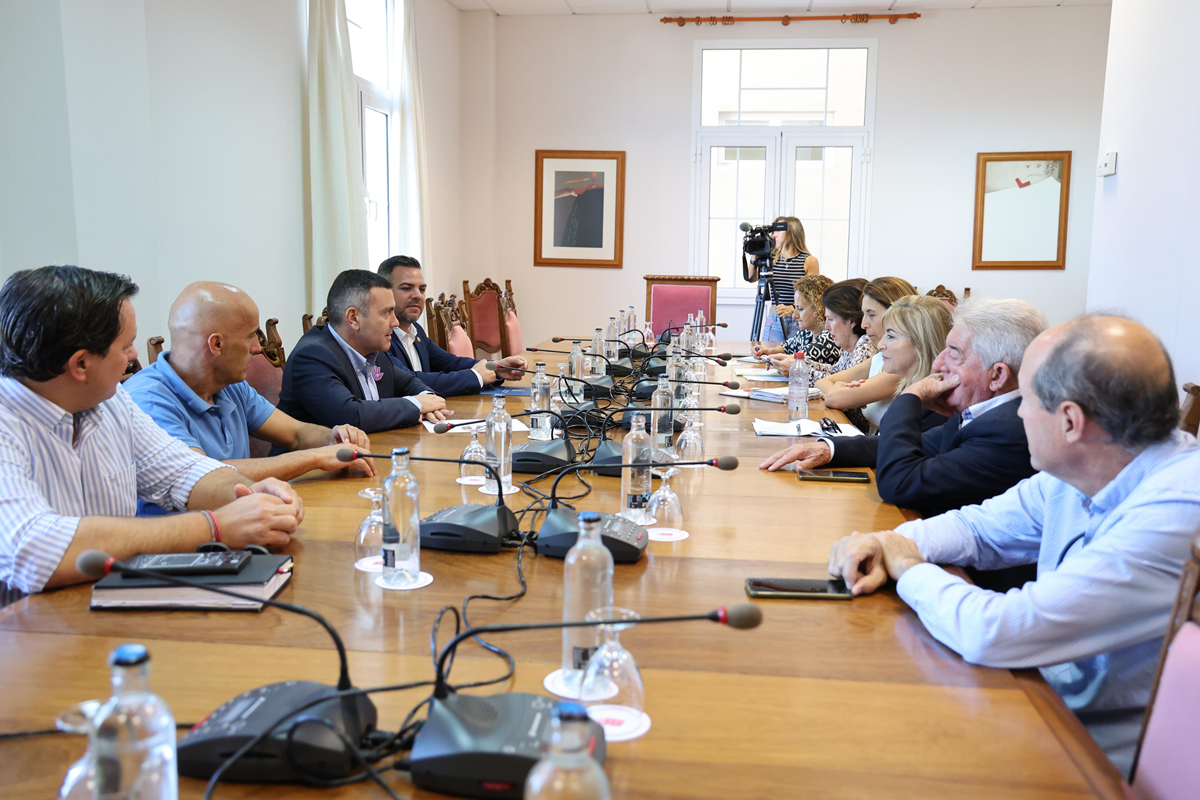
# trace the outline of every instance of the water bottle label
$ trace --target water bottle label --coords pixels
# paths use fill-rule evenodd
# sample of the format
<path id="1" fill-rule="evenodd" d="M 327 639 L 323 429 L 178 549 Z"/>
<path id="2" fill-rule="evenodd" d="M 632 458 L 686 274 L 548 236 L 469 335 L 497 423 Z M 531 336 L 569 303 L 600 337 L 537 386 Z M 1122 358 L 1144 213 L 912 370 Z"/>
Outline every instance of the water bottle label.
<path id="1" fill-rule="evenodd" d="M 593 647 L 579 647 L 577 646 L 573 648 L 572 663 L 574 669 L 579 670 L 586 670 L 590 658 L 597 648 Z"/>
<path id="2" fill-rule="evenodd" d="M 391 568 L 392 569 L 396 568 L 396 548 L 383 547 L 382 552 L 382 564 L 385 569 Z"/>
<path id="3" fill-rule="evenodd" d="M 627 507 L 632 508 L 641 509 L 647 507 L 649 500 L 649 495 L 640 493 L 636 494 L 627 494 Z"/>

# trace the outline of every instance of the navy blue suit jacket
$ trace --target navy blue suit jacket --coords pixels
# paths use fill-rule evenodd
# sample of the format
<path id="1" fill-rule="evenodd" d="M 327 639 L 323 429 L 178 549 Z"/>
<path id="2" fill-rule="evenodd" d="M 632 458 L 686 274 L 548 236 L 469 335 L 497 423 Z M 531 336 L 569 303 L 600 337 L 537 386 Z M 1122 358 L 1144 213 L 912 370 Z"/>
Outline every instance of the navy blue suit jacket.
<path id="1" fill-rule="evenodd" d="M 383 352 L 376 356 L 376 365 L 383 374 L 376 383 L 380 400 L 368 401 L 348 356 L 325 325 L 315 325 L 303 336 L 286 360 L 278 408 L 298 420 L 333 427 L 340 424 L 349 424 L 369 433 L 414 425 L 419 422 L 420 412 L 414 403 L 404 398 L 430 389 L 408 371 L 397 369 Z"/>
<path id="2" fill-rule="evenodd" d="M 391 339 L 391 346 L 388 353 L 394 364 L 411 373 L 435 392 L 443 397 L 473 394 L 481 390 L 479 379 L 472 369 L 478 360 L 453 355 L 433 342 L 421 326 L 415 322 L 411 323 L 417 332 L 415 345 L 421 360 L 422 364 L 411 364 L 408 354 L 394 330 Z M 494 385 L 499 385 L 502 381 L 497 380 Z"/>
<path id="3" fill-rule="evenodd" d="M 981 415 L 964 428 L 960 428 L 961 414 L 955 414 L 942 425 L 921 433 L 922 408 L 920 398 L 902 394 L 894 400 L 883 417 L 878 436 L 839 438 L 829 467 L 866 466 L 875 468 L 878 493 L 885 502 L 912 509 L 927 517 L 965 506 L 978 504 L 1007 490 L 1020 481 L 1034 474 L 1023 424 L 1018 415 L 1019 399 L 1007 401 Z"/>

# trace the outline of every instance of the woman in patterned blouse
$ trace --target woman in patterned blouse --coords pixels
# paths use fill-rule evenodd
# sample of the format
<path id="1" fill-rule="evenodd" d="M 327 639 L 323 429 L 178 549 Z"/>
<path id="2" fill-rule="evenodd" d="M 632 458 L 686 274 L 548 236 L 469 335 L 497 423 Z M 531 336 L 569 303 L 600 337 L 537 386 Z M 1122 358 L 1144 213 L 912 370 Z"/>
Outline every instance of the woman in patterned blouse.
<path id="1" fill-rule="evenodd" d="M 810 363 L 835 364 L 841 356 L 841 350 L 834 342 L 829 331 L 825 330 L 825 309 L 821 302 L 822 295 L 834 282 L 826 276 L 811 275 L 800 278 L 793 283 L 795 298 L 795 311 L 793 315 L 799 330 L 782 345 L 766 349 L 759 347 L 754 348 L 755 355 L 794 354 L 802 351 Z"/>

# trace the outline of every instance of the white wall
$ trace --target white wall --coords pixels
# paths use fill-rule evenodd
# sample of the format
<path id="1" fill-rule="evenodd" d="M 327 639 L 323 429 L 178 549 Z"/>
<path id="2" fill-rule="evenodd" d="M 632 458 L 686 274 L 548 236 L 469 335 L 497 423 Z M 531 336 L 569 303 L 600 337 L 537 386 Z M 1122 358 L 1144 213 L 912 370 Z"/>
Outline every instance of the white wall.
<path id="1" fill-rule="evenodd" d="M 300 315 L 305 312 L 301 111 L 305 50 L 306 0 L 208 0 L 198 4 L 169 0 L 61 0 L 57 2 L 9 2 L 0 7 L 0 107 L 5 109 L 0 135 L 0 238 L 5 272 L 64 262 L 129 274 L 142 288 L 136 300 L 140 346 L 148 336 L 165 333 L 166 312 L 182 286 L 199 279 L 224 280 L 243 287 L 258 301 L 263 317 L 278 316 L 285 345 L 300 337 Z"/>
<path id="2" fill-rule="evenodd" d="M 855 26 L 813 22 L 801 26 L 679 27 L 662 25 L 655 16 L 511 16 L 495 19 L 496 159 L 492 239 L 471 239 L 461 273 L 474 282 L 486 276 L 513 279 L 528 341 L 584 330 L 621 304 L 643 305 L 645 273 L 687 273 L 692 204 L 691 125 L 693 41 L 700 38 L 878 37 L 879 63 L 870 219 L 868 276 L 899 274 L 925 289 L 942 282 L 959 292 L 970 285 L 973 294 L 1023 296 L 1041 305 L 1053 320 L 1066 319 L 1084 308 L 1091 234 L 1092 166 L 1096 158 L 1108 23 L 1107 7 L 931 11 L 914 23 Z M 1075 153 L 1065 272 L 974 272 L 970 269 L 976 152 L 1065 148 Z M 620 270 L 532 267 L 533 169 L 535 149 L 627 150 L 624 268 Z M 475 60 L 463 80 L 488 80 L 482 54 L 464 48 L 463 58 Z M 464 192 L 463 212 L 473 215 L 486 202 Z"/>
<path id="3" fill-rule="evenodd" d="M 1120 309 L 1145 323 L 1162 339 L 1173 357 L 1178 382 L 1200 382 L 1200 316 L 1200 282 L 1197 278 L 1198 248 L 1195 233 L 1200 211 L 1200 162 L 1194 145 L 1200 137 L 1200 53 L 1195 46 L 1195 32 L 1200 29 L 1200 5 L 1190 0 L 1114 0 L 1099 145 L 1104 152 L 1118 152 L 1117 174 L 1097 181 L 1091 270 L 1087 298 L 1088 309 Z"/>
<path id="4" fill-rule="evenodd" d="M 460 195 L 460 135 L 464 127 L 460 101 L 462 82 L 460 76 L 460 12 L 443 0 L 416 0 L 416 15 L 419 64 L 423 91 L 428 185 L 430 242 L 425 244 L 426 256 L 423 264 L 431 287 L 444 291 L 443 283 L 460 274 L 460 261 L 465 255 L 460 244 L 464 231 L 460 215 L 469 211 L 470 205 L 462 202 Z"/>

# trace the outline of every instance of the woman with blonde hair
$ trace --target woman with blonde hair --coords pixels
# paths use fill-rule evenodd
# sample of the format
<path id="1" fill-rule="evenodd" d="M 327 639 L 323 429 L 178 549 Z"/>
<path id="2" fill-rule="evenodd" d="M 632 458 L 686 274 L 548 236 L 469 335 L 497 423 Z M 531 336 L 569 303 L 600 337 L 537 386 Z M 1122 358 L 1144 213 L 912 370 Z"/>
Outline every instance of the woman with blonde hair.
<path id="1" fill-rule="evenodd" d="M 815 385 L 823 392 L 826 407 L 843 410 L 863 430 L 869 432 L 876 430 L 883 415 L 895 394 L 895 389 L 901 378 L 883 371 L 883 360 L 874 350 L 883 334 L 882 319 L 886 311 L 901 298 L 915 295 L 917 290 L 907 281 L 898 277 L 884 276 L 872 280 L 864 286 L 861 300 L 862 316 L 861 326 L 873 347 L 873 357 L 846 370 L 818 380 Z"/>
<path id="2" fill-rule="evenodd" d="M 834 282 L 826 276 L 810 275 L 794 281 L 795 309 L 793 316 L 799 330 L 780 346 L 767 349 L 759 347 L 754 348 L 755 355 L 794 354 L 802 351 L 811 364 L 834 365 L 841 357 L 842 351 L 835 342 L 830 332 L 825 329 L 826 311 L 822 301 L 822 295 Z"/>
<path id="3" fill-rule="evenodd" d="M 893 396 L 898 395 L 911 385 L 933 373 L 933 362 L 945 347 L 946 338 L 953 324 L 951 312 L 941 300 L 927 296 L 915 295 L 902 298 L 893 303 L 884 315 L 881 324 L 884 331 L 877 346 L 883 361 L 883 372 L 901 377 Z"/>
<path id="4" fill-rule="evenodd" d="M 798 330 L 792 318 L 794 310 L 794 282 L 805 275 L 814 276 L 819 274 L 818 259 L 810 254 L 805 239 L 805 232 L 801 222 L 797 217 L 781 216 L 775 219 L 775 223 L 786 222 L 787 229 L 773 232 L 775 247 L 771 255 L 774 264 L 773 275 L 770 281 L 775 304 L 767 315 L 761 334 L 762 342 L 783 342 L 792 337 Z"/>

